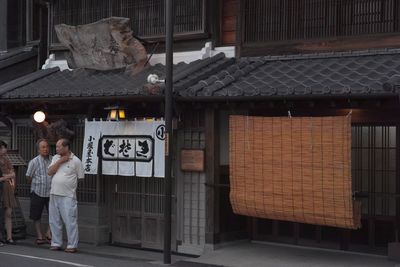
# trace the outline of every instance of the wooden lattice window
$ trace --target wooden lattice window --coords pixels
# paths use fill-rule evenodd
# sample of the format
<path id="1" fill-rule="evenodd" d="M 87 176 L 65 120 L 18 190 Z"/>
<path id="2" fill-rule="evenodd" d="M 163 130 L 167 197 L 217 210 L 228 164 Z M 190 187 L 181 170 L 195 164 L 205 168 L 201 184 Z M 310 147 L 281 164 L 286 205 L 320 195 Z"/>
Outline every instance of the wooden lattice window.
<path id="1" fill-rule="evenodd" d="M 58 42 L 57 38 L 54 32 L 54 25 L 60 24 L 64 24 L 76 26 L 89 23 L 112 16 L 123 17 L 127 17 L 131 19 L 131 27 L 135 35 L 144 38 L 159 38 L 164 36 L 165 30 L 165 1 L 159 0 L 83 0 L 79 1 L 75 0 L 58 0 L 52 2 L 51 9 L 51 15 L 52 19 L 51 23 L 52 31 L 52 35 L 51 40 L 53 44 Z M 174 0 L 175 20 L 175 26 L 174 31 L 175 35 L 189 35 L 205 33 L 205 0 Z"/>
<path id="2" fill-rule="evenodd" d="M 346 0 L 270 0 L 266 1 L 250 0 L 241 0 L 242 42 L 246 44 L 261 42 L 303 40 L 317 38 L 342 37 L 349 36 L 399 32 L 399 11 L 400 3 L 396 0 L 354 0 L 350 1 Z"/>
<path id="3" fill-rule="evenodd" d="M 364 194 L 366 196 L 362 199 L 363 214 L 370 216 L 396 216 L 396 188 L 399 181 L 397 181 L 397 132 L 396 126 L 353 126 L 352 131 L 352 166 L 353 186 L 355 190 Z"/>

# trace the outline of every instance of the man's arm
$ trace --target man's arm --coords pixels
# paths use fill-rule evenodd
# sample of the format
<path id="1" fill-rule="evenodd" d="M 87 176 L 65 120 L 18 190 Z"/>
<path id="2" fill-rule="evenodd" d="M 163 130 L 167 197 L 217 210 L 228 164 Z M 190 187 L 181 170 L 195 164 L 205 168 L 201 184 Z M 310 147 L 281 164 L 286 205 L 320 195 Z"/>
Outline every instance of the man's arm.
<path id="1" fill-rule="evenodd" d="M 76 168 L 77 172 L 78 181 L 84 179 L 84 168 L 82 162 L 77 158 L 76 164 Z"/>
<path id="2" fill-rule="evenodd" d="M 32 181 L 33 173 L 34 173 L 33 166 L 34 165 L 32 160 L 31 160 L 28 165 L 27 171 L 26 173 L 26 177 L 29 183 L 33 182 Z"/>
<path id="3" fill-rule="evenodd" d="M 52 176 L 57 172 L 61 165 L 69 160 L 69 156 L 68 155 L 60 157 L 56 162 L 55 162 L 50 165 L 48 169 L 48 175 L 51 176 Z"/>

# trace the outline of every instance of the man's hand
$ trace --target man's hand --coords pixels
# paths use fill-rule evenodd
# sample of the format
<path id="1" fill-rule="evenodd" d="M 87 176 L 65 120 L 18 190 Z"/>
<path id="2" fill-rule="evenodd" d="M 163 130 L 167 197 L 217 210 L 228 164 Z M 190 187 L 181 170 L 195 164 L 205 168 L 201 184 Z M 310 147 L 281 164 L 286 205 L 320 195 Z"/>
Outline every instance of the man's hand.
<path id="1" fill-rule="evenodd" d="M 61 164 L 66 162 L 69 161 L 70 158 L 69 155 L 65 155 L 59 158 L 61 159 L 58 160 L 60 163 Z"/>
<path id="2" fill-rule="evenodd" d="M 71 155 L 63 155 L 65 156 L 61 156 L 53 165 L 49 166 L 48 171 L 48 175 L 53 176 L 58 170 L 61 165 L 66 162 L 69 161 L 70 157 L 69 156 Z"/>

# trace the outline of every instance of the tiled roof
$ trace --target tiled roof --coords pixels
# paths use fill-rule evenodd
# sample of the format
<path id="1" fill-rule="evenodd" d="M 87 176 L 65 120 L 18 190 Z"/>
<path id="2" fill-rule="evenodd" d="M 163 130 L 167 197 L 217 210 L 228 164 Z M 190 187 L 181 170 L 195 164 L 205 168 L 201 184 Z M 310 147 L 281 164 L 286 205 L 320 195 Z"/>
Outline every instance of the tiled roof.
<path id="1" fill-rule="evenodd" d="M 146 81 L 148 74 L 153 73 L 161 75 L 164 73 L 164 66 L 158 65 L 151 68 L 146 69 L 140 73 L 134 76 L 125 73 L 125 70 L 102 71 L 87 70 L 85 69 L 78 69 L 71 71 L 67 70 L 61 71 L 57 68 L 42 70 L 15 80 L 0 86 L 0 90 L 1 98 L 6 99 L 41 98 L 88 97 L 117 96 L 142 95 L 147 94 L 142 85 L 148 82 Z"/>
<path id="2" fill-rule="evenodd" d="M 154 94 L 149 93 L 144 87 L 147 83 L 147 78 L 149 74 L 157 74 L 162 79 L 165 75 L 165 65 L 158 64 L 147 68 L 135 75 L 131 75 L 124 70 L 100 71 L 84 69 L 67 70 L 61 71 L 57 68 L 42 70 L 36 72 L 22 77 L 0 86 L 0 95 L 2 99 L 50 98 L 71 97 L 95 97 L 118 96 L 149 96 Z M 178 88 L 190 86 L 200 79 L 204 79 L 213 72 L 223 68 L 225 63 L 230 61 L 222 53 L 214 57 L 203 60 L 198 60 L 187 64 L 182 62 L 174 65 L 174 82 Z M 160 90 L 159 95 L 163 95 Z"/>
<path id="3" fill-rule="evenodd" d="M 400 76 L 400 49 L 329 53 L 243 58 L 227 58 L 222 54 L 188 64 L 180 63 L 174 66 L 174 85 L 175 95 L 181 99 L 189 99 L 204 98 L 208 99 L 229 98 L 258 97 L 262 98 L 318 97 L 396 96 L 400 91 L 398 86 L 392 86 L 393 81 Z M 161 90 L 149 92 L 146 88 L 148 74 L 153 73 L 158 74 L 162 80 L 165 75 L 165 66 L 159 64 L 148 68 L 133 77 L 122 70 L 106 71 L 97 71 L 81 69 L 70 71 L 59 71 L 58 69 L 42 70 L 0 86 L 0 99 L 18 99 L 74 97 L 145 96 L 163 95 L 163 84 L 158 85 Z"/>
<path id="4" fill-rule="evenodd" d="M 149 74 L 157 74 L 160 78 L 164 78 L 165 74 L 165 66 L 157 63 L 157 65 L 148 67 L 141 72 L 135 75 L 128 74 L 125 70 L 99 71 L 83 69 L 67 70 L 61 71 L 57 68 L 38 71 L 7 83 L 0 86 L 0 99 L 58 98 L 63 97 L 77 97 L 138 96 L 155 96 L 144 88 L 147 83 L 147 78 Z M 222 53 L 210 58 L 195 61 L 188 64 L 182 62 L 174 65 L 174 83 L 177 88 L 186 88 L 196 83 L 198 80 L 206 78 L 214 72 L 218 71 L 227 65 L 233 63 L 232 59 L 227 59 Z M 162 89 L 157 95 L 162 96 Z"/>
<path id="5" fill-rule="evenodd" d="M 279 96 L 283 97 L 298 96 L 330 96 L 389 95 L 399 93 L 395 87 L 383 87 L 383 84 L 400 75 L 400 50 L 395 50 L 381 50 L 354 52 L 329 53 L 304 55 L 260 57 L 238 59 L 234 64 L 217 72 L 206 79 L 200 81 L 194 85 L 178 92 L 183 97 L 238 97 L 255 96 L 266 97 Z"/>
<path id="6" fill-rule="evenodd" d="M 2 69 L 14 64 L 28 59 L 33 57 L 37 55 L 37 50 L 32 47 L 25 47 L 21 48 L 18 48 L 3 54 L 0 54 L 0 69 Z"/>

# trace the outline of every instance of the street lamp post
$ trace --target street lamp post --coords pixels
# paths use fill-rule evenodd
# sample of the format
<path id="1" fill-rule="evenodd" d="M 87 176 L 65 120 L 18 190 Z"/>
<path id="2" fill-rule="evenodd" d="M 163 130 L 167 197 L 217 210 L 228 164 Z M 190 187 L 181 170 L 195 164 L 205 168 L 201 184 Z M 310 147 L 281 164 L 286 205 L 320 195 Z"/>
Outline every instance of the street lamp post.
<path id="1" fill-rule="evenodd" d="M 165 187 L 164 210 L 164 252 L 163 254 L 164 264 L 171 264 L 171 218 L 172 190 L 171 172 L 172 158 L 172 109 L 173 75 L 173 27 L 174 23 L 173 18 L 173 0 L 165 0 L 166 36 L 166 67 L 165 90 L 165 118 L 166 130 L 165 143 L 166 141 L 165 150 Z"/>

